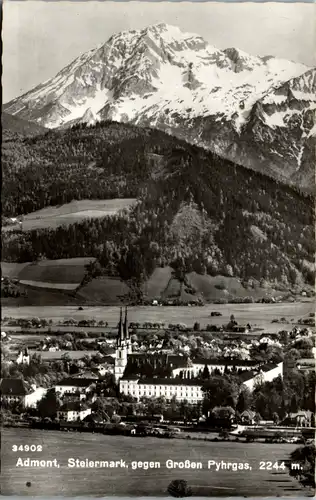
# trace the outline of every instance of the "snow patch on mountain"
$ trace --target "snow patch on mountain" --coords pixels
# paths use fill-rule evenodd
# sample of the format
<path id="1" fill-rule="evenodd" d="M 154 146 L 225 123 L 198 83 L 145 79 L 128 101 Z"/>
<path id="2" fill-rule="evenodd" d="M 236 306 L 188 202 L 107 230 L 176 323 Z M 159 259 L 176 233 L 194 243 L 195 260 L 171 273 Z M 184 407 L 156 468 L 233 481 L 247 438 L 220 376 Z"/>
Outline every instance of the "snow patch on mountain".
<path id="1" fill-rule="evenodd" d="M 288 168 L 290 172 L 306 168 L 306 162 L 311 162 L 312 147 L 304 148 L 304 142 L 315 136 L 315 102 L 316 80 L 315 71 L 302 64 L 270 56 L 264 57 L 252 56 L 236 48 L 218 49 L 199 36 L 191 33 L 184 33 L 177 27 L 161 23 L 140 30 L 124 31 L 114 35 L 104 44 L 78 57 L 55 76 L 23 95 L 4 105 L 4 111 L 51 128 L 68 126 L 80 122 L 94 123 L 100 120 L 109 119 L 160 128 L 196 144 L 211 148 L 219 154 L 251 168 L 262 169 L 271 175 L 277 172 L 277 177 L 283 179 L 282 168 Z"/>
<path id="2" fill-rule="evenodd" d="M 18 114 L 23 112 L 35 121 L 40 121 L 36 115 L 41 107 L 44 115 L 46 104 L 58 100 L 70 113 L 51 121 L 43 115 L 40 120 L 48 127 L 54 127 L 83 116 L 89 108 L 96 114 L 111 101 L 111 114 L 117 118 L 127 115 L 129 120 L 139 121 L 139 114 L 143 113 L 156 122 L 158 109 L 171 108 L 173 113 L 183 113 L 188 118 L 204 115 L 218 115 L 228 121 L 234 116 L 235 129 L 239 130 L 245 122 L 254 103 L 270 88 L 291 77 L 298 75 L 306 70 L 306 66 L 279 59 L 270 58 L 266 59 L 250 55 L 236 48 L 232 48 L 222 51 L 210 45 L 198 35 L 183 32 L 177 27 L 161 23 L 142 30 L 124 31 L 112 37 L 105 44 L 82 55 L 76 59 L 54 77 L 6 106 L 6 111 Z M 21 101 L 27 105 L 27 110 L 16 104 Z M 129 106 L 126 99 L 133 101 Z M 32 116 L 33 107 L 37 110 Z"/>

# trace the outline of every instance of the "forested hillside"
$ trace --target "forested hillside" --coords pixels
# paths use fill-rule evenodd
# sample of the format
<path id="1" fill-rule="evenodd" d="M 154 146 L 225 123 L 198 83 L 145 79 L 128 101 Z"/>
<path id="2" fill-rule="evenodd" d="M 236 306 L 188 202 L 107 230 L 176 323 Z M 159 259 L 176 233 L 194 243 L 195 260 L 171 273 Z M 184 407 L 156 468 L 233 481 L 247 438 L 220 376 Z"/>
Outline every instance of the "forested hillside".
<path id="1" fill-rule="evenodd" d="M 133 208 L 118 215 L 91 220 L 52 230 L 36 230 L 24 233 L 8 232 L 3 235 L 3 260 L 22 262 L 44 258 L 51 259 L 90 256 L 97 257 L 99 263 L 92 273 L 114 275 L 140 284 L 157 266 L 172 265 L 179 279 L 192 270 L 202 274 L 236 276 L 246 280 L 257 279 L 287 285 L 313 283 L 314 236 L 313 223 L 314 219 L 312 199 L 263 175 L 243 168 L 203 150 L 180 141 L 161 132 L 106 122 L 90 128 L 80 126 L 68 131 L 50 131 L 43 137 L 5 144 L 4 167 L 3 207 L 6 215 L 22 214 L 51 204 L 66 203 L 73 199 L 124 197 L 138 197 L 139 201 Z"/>
<path id="2" fill-rule="evenodd" d="M 159 159 L 156 154 L 166 156 L 171 153 L 173 147 L 187 148 L 187 144 L 159 131 L 139 128 L 112 122 L 104 122 L 92 127 L 79 125 L 65 131 L 50 131 L 39 137 L 23 139 L 12 134 L 8 138 L 4 136 L 2 164 L 3 172 L 2 207 L 4 216 L 14 216 L 28 213 L 47 206 L 67 203 L 72 200 L 91 199 L 132 198 L 140 194 L 142 184 L 146 182 Z"/>
<path id="3" fill-rule="evenodd" d="M 48 130 L 44 127 L 36 123 L 25 120 L 9 114 L 5 112 L 2 112 L 1 115 L 2 134 L 4 140 L 9 140 L 13 138 L 15 134 L 20 134 L 21 138 L 26 137 L 30 137 L 43 134 Z"/>

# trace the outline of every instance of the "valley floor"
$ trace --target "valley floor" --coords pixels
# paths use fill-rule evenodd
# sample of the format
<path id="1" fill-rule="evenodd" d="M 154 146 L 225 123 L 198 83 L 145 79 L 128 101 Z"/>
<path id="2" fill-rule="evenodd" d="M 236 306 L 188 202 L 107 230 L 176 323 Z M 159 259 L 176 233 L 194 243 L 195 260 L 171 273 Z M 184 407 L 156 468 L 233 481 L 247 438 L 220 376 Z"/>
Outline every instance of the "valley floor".
<path id="1" fill-rule="evenodd" d="M 187 327 L 192 327 L 195 321 L 199 322 L 202 328 L 209 324 L 221 325 L 229 322 L 230 316 L 234 315 L 240 325 L 249 323 L 254 327 L 262 329 L 267 332 L 273 333 L 295 324 L 299 319 L 308 317 L 310 313 L 314 312 L 314 301 L 310 299 L 305 301 L 292 303 L 258 304 L 209 304 L 202 307 L 190 307 L 182 306 L 176 307 L 160 306 L 137 306 L 129 308 L 129 321 L 143 323 L 147 321 L 152 322 L 161 322 L 167 324 L 184 323 Z M 23 318 L 39 318 L 52 319 L 54 323 L 72 318 L 76 320 L 91 319 L 107 321 L 110 327 L 116 327 L 118 319 L 118 306 L 90 307 L 84 307 L 82 311 L 76 306 L 61 306 L 57 308 L 47 306 L 31 307 L 10 307 L 2 306 L 2 317 Z M 212 311 L 219 311 L 222 315 L 218 317 L 211 317 Z M 272 319 L 284 318 L 283 322 L 272 323 Z"/>

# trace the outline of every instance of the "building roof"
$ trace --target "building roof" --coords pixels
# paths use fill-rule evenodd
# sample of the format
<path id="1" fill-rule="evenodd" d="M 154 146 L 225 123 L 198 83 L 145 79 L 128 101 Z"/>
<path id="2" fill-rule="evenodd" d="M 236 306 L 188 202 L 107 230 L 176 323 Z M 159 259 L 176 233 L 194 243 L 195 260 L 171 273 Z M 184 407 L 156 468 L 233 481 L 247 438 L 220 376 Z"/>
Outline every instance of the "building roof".
<path id="1" fill-rule="evenodd" d="M 272 370 L 278 367 L 280 365 L 277 363 L 268 363 L 268 364 L 260 366 L 257 370 L 254 370 L 246 371 L 240 374 L 239 377 L 242 382 L 245 382 L 256 377 L 256 376 L 260 376 L 261 371 L 262 372 L 267 373 Z"/>
<path id="2" fill-rule="evenodd" d="M 98 414 L 96 413 L 92 413 L 88 415 L 82 420 L 85 422 L 91 422 L 98 423 L 102 423 L 104 419 Z"/>
<path id="3" fill-rule="evenodd" d="M 1 395 L 14 396 L 24 396 L 29 393 L 28 392 L 28 391 L 23 380 L 22 379 L 14 378 L 5 378 L 1 380 L 1 381 L 0 389 Z"/>
<path id="4" fill-rule="evenodd" d="M 103 363 L 114 364 L 115 362 L 115 358 L 114 360 L 113 356 L 107 355 L 103 357 L 102 362 Z M 114 352 L 115 352 L 114 348 L 113 351 Z"/>
<path id="5" fill-rule="evenodd" d="M 180 368 L 186 368 L 191 365 L 195 365 L 222 366 L 230 366 L 251 367 L 258 366 L 260 362 L 253 360 L 244 360 L 233 358 L 220 358 L 216 359 L 196 358 L 191 359 L 187 356 L 174 355 L 164 354 L 160 354 L 159 353 L 150 355 L 151 359 L 157 358 L 158 359 L 164 358 L 166 363 L 170 364 L 173 369 Z M 129 357 L 133 357 L 134 359 L 138 357 L 141 358 L 148 355 L 148 352 L 144 353 L 132 353 L 127 356 Z"/>
<path id="6" fill-rule="evenodd" d="M 193 379 L 167 378 L 140 378 L 139 376 L 135 376 L 131 375 L 131 376 L 122 377 L 121 381 L 135 381 L 139 385 L 157 385 L 184 386 L 203 386 L 203 380 Z"/>
<path id="7" fill-rule="evenodd" d="M 135 381 L 139 380 L 140 377 L 137 375 L 126 375 L 128 376 L 124 376 L 119 380 L 126 381 Z"/>
<path id="8" fill-rule="evenodd" d="M 226 411 L 230 411 L 231 413 L 235 414 L 235 410 L 230 406 L 215 406 L 212 410 L 212 412 L 216 412 L 224 410 Z"/>
<path id="9" fill-rule="evenodd" d="M 288 417 L 292 419 L 294 419 L 300 417 L 304 417 L 308 419 L 309 418 L 312 416 L 312 412 L 309 410 L 302 410 L 296 413 L 289 413 Z"/>
<path id="10" fill-rule="evenodd" d="M 310 365 L 314 366 L 316 363 L 316 359 L 314 358 L 303 358 L 296 360 L 296 365 Z"/>
<path id="11" fill-rule="evenodd" d="M 262 366 L 260 366 L 260 370 L 263 372 L 268 372 L 278 367 L 278 364 L 276 363 L 270 363 Z"/>
<path id="12" fill-rule="evenodd" d="M 66 412 L 67 411 L 83 411 L 87 409 L 87 406 L 86 406 L 79 402 L 75 401 L 69 401 L 62 405 L 59 410 L 60 411 Z"/>
<path id="13" fill-rule="evenodd" d="M 239 377 L 239 378 L 243 383 L 252 379 L 256 377 L 260 373 L 257 371 L 252 370 L 250 371 L 246 371 L 240 374 Z"/>
<path id="14" fill-rule="evenodd" d="M 143 379 L 139 379 L 138 382 L 139 385 L 158 385 L 183 386 L 200 386 L 200 388 L 203 384 L 203 381 L 195 379 L 191 379 L 169 378 L 145 378 Z"/>
<path id="15" fill-rule="evenodd" d="M 70 377 L 72 378 L 68 378 L 64 379 L 56 384 L 56 386 L 67 386 L 84 387 L 88 387 L 92 384 L 94 380 L 97 380 L 97 378 L 94 379 L 90 378 L 78 378 Z"/>
<path id="16" fill-rule="evenodd" d="M 253 419 L 255 417 L 256 413 L 255 411 L 249 410 L 245 410 L 241 413 L 241 417 L 246 417 L 246 416 L 250 418 L 251 419 Z"/>
<path id="17" fill-rule="evenodd" d="M 234 325 L 232 329 L 235 332 L 243 332 L 249 329 L 249 327 L 244 325 Z"/>
<path id="18" fill-rule="evenodd" d="M 201 364 L 211 366 L 232 366 L 249 367 L 253 367 L 259 365 L 258 361 L 252 360 L 244 360 L 233 358 L 228 358 L 210 359 L 200 358 L 196 358 L 192 360 L 193 365 L 196 364 Z"/>
<path id="19" fill-rule="evenodd" d="M 90 380 L 90 384 L 91 383 L 95 380 L 95 381 L 99 379 L 99 378 L 96 374 L 91 371 L 85 371 L 74 375 L 72 375 L 71 379 L 79 380 L 77 379 L 84 380 Z"/>

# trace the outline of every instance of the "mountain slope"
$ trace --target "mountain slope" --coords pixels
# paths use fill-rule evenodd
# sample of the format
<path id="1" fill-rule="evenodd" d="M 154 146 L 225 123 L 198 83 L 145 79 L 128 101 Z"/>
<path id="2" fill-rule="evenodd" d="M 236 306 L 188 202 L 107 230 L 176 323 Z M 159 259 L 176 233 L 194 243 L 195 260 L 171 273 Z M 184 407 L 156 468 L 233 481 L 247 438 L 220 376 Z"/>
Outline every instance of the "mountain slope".
<path id="1" fill-rule="evenodd" d="M 178 28 L 161 23 L 138 31 L 126 31 L 113 36 L 105 44 L 82 55 L 51 79 L 4 106 L 7 112 L 52 128 L 69 126 L 81 122 L 94 123 L 99 120 L 114 120 L 159 128 L 191 142 L 211 149 L 221 155 L 238 163 L 273 175 L 278 179 L 305 187 L 309 185 L 313 164 L 313 150 L 315 95 L 315 72 L 304 65 L 271 57 L 262 58 L 251 56 L 235 48 L 220 50 L 210 45 L 198 35 L 182 33 Z M 278 109 L 282 103 L 282 116 L 272 113 L 271 105 Z M 299 125 L 294 124 L 304 120 L 304 133 L 299 134 Z M 267 119 L 262 119 L 260 112 L 262 107 L 269 110 L 266 114 Z M 296 106 L 295 119 L 292 106 Z"/>
<path id="2" fill-rule="evenodd" d="M 2 112 L 1 117 L 2 133 L 3 137 L 8 138 L 14 134 L 19 134 L 23 136 L 29 137 L 42 134 L 48 131 L 44 127 L 37 124 L 33 122 L 28 121 L 9 114 L 5 112 Z"/>
<path id="3" fill-rule="evenodd" d="M 62 131 L 51 131 L 44 136 L 26 140 L 18 148 L 24 162 L 10 161 L 11 156 L 4 159 L 4 206 L 7 214 L 12 207 L 17 211 L 22 207 L 46 205 L 67 202 L 68 198 L 137 197 L 139 201 L 128 211 L 115 216 L 89 220 L 54 230 L 38 230 L 30 232 L 4 232 L 2 255 L 5 260 L 23 262 L 45 257 L 49 259 L 80 257 L 96 257 L 107 274 L 117 276 L 127 282 L 135 279 L 137 283 L 150 276 L 156 267 L 171 265 L 180 281 L 185 274 L 193 272 L 201 274 L 234 276 L 247 282 L 264 280 L 287 287 L 313 281 L 314 255 L 314 225 L 313 200 L 297 191 L 261 174 L 239 166 L 212 153 L 188 144 L 160 131 L 113 123 L 101 123 L 91 127 L 78 126 L 73 129 Z M 15 163 L 24 163 L 24 167 L 17 171 Z M 26 160 L 32 154 L 32 162 Z"/>

